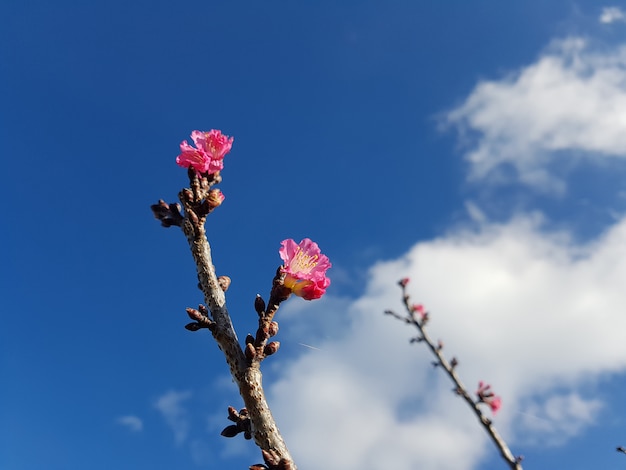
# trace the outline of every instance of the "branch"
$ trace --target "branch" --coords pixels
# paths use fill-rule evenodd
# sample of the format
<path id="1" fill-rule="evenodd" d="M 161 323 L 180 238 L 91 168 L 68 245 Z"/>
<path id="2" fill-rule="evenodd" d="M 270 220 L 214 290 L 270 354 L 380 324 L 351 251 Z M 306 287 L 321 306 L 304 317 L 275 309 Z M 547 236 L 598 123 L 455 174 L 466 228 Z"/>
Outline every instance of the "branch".
<path id="1" fill-rule="evenodd" d="M 222 181 L 219 172 L 199 176 L 191 167 L 188 172 L 191 187 L 183 189 L 178 195 L 182 204 L 184 216 L 177 216 L 181 208 L 176 204 L 167 204 L 162 201 L 152 207 L 154 215 L 165 227 L 175 225 L 180 226 L 187 239 L 196 266 L 200 288 L 204 295 L 204 300 L 208 310 L 202 306 L 197 310 L 187 308 L 187 314 L 197 322 L 187 325 L 187 329 L 194 330 L 207 327 L 212 333 L 225 357 L 244 402 L 251 426 L 251 433 L 256 443 L 275 465 L 271 466 L 293 470 L 297 469 L 271 413 L 263 391 L 260 363 L 263 358 L 278 349 L 277 343 L 266 344 L 267 340 L 278 328 L 271 325 L 273 316 L 278 308 L 281 298 L 273 298 L 271 313 L 260 315 L 259 329 L 267 334 L 257 334 L 259 340 L 254 355 L 242 350 L 227 309 L 224 291 L 227 286 L 224 277 L 218 278 L 212 261 L 210 245 L 207 238 L 204 225 L 208 214 L 223 201 L 223 196 L 220 191 L 210 187 Z"/>
<path id="2" fill-rule="evenodd" d="M 414 306 L 410 304 L 410 298 L 406 291 L 406 286 L 410 280 L 406 278 L 397 283 L 402 287 L 403 301 L 407 314 L 401 315 L 389 310 L 384 313 L 412 325 L 419 331 L 419 336 L 410 342 L 424 342 L 437 359 L 433 365 L 443 368 L 455 386 L 454 392 L 465 400 L 468 406 L 473 410 L 479 421 L 498 449 L 502 457 L 512 470 L 522 470 L 521 462 L 523 457 L 514 457 L 506 443 L 497 431 L 490 419 L 485 416 L 478 405 L 482 403 L 492 404 L 492 409 L 497 410 L 495 403 L 491 401 L 496 398 L 489 390 L 489 386 L 479 388 L 479 401 L 474 401 L 461 381 L 455 369 L 458 364 L 457 358 L 453 358 L 450 362 L 442 355 L 443 345 L 441 341 L 436 343 L 432 341 L 425 328 L 429 318 L 428 313 L 420 306 Z"/>

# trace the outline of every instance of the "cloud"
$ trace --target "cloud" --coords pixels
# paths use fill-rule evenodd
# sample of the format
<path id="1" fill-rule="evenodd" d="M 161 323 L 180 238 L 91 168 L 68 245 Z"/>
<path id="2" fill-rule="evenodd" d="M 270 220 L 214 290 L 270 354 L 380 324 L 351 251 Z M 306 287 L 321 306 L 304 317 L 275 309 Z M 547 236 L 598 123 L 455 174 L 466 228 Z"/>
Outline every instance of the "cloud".
<path id="1" fill-rule="evenodd" d="M 480 380 L 486 380 L 503 399 L 503 408 L 493 420 L 515 453 L 523 453 L 522 445 L 557 445 L 585 430 L 599 419 L 603 404 L 593 384 L 610 374 L 626 371 L 626 322 L 623 283 L 626 278 L 626 218 L 620 220 L 596 239 L 581 245 L 566 232 L 546 232 L 540 215 L 524 215 L 501 224 L 477 219 L 474 229 L 459 227 L 438 239 L 418 243 L 402 257 L 372 266 L 363 295 L 333 313 L 345 320 L 332 323 L 322 314 L 335 300 L 329 299 L 327 304 L 301 302 L 296 315 L 287 315 L 278 321 L 311 323 L 315 318 L 332 330 L 308 341 L 320 350 L 302 349 L 300 356 L 283 365 L 281 379 L 270 388 L 272 409 L 300 467 L 371 470 L 383 468 L 402 470 L 416 468 L 464 470 L 478 468 L 487 456 L 497 458 L 496 450 L 483 434 L 469 408 L 451 392 L 451 382 L 430 365 L 431 358 L 424 347 L 407 342 L 416 332 L 382 313 L 388 307 L 401 312 L 400 291 L 395 281 L 409 275 L 412 300 L 423 303 L 431 312 L 430 335 L 444 340 L 446 356 L 460 359 L 459 373 L 472 392 Z M 538 438 L 530 443 L 526 436 L 532 434 Z"/>
<path id="2" fill-rule="evenodd" d="M 176 443 L 180 444 L 184 442 L 189 432 L 189 425 L 188 413 L 182 405 L 183 402 L 191 397 L 191 391 L 178 392 L 173 390 L 166 393 L 157 399 L 154 406 L 160 411 L 167 423 L 173 431 Z"/>
<path id="3" fill-rule="evenodd" d="M 561 445 L 568 439 L 577 435 L 583 431 L 584 427 L 593 423 L 603 406 L 602 401 L 595 399 L 585 399 L 575 392 L 564 395 L 551 397 L 542 403 L 534 403 L 527 407 L 527 412 L 522 415 L 522 426 L 528 431 L 523 438 L 530 444 Z"/>
<path id="4" fill-rule="evenodd" d="M 134 432 L 139 432 L 143 430 L 143 421 L 139 417 L 132 415 L 125 416 L 119 417 L 116 421 L 120 424 L 127 427 L 130 430 Z"/>
<path id="5" fill-rule="evenodd" d="M 572 37 L 552 43 L 537 61 L 499 80 L 488 80 L 478 83 L 464 102 L 445 116 L 444 123 L 457 129 L 469 148 L 465 156 L 470 165 L 470 179 L 495 182 L 508 179 L 505 175 L 512 170 L 523 183 L 545 191 L 562 192 L 566 184 L 557 174 L 566 168 L 563 163 L 571 164 L 584 159 L 594 161 L 626 158 L 626 45 L 606 50 L 593 50 L 583 38 Z"/>
<path id="6" fill-rule="evenodd" d="M 626 21 L 626 16 L 622 10 L 618 7 L 604 7 L 599 18 L 599 22 L 604 24 L 608 24 L 613 23 L 619 21 Z"/>

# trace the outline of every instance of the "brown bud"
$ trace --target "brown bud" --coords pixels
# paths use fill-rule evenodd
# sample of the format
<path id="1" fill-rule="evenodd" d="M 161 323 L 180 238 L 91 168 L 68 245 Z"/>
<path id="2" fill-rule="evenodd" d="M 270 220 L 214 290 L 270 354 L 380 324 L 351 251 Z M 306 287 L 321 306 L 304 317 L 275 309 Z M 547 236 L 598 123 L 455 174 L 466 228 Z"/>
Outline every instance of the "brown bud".
<path id="1" fill-rule="evenodd" d="M 280 342 L 274 341 L 272 341 L 266 345 L 263 351 L 265 356 L 269 356 L 275 354 L 278 350 L 280 346 Z"/>
<path id="2" fill-rule="evenodd" d="M 256 355 L 256 351 L 254 347 L 251 343 L 248 343 L 245 348 L 245 355 L 246 359 L 250 360 L 254 359 Z"/>
<path id="3" fill-rule="evenodd" d="M 293 467 L 292 462 L 285 459 L 281 459 L 278 466 L 279 470 L 293 470 Z"/>
<path id="4" fill-rule="evenodd" d="M 271 321 L 268 327 L 268 335 L 271 337 L 275 336 L 278 332 L 279 328 L 278 323 L 274 321 Z"/>
<path id="5" fill-rule="evenodd" d="M 196 322 L 192 322 L 185 325 L 185 328 L 190 331 L 198 331 L 198 330 L 203 328 L 204 327 L 200 324 Z"/>
<path id="6" fill-rule="evenodd" d="M 261 295 L 257 294 L 254 303 L 254 307 L 259 316 L 260 315 L 261 315 L 265 312 L 266 304 L 264 300 L 261 296 Z"/>
<path id="7" fill-rule="evenodd" d="M 238 426 L 236 425 L 230 425 L 225 428 L 224 429 L 221 433 L 222 436 L 225 437 L 231 438 L 237 435 L 240 431 Z"/>
<path id="8" fill-rule="evenodd" d="M 247 334 L 245 341 L 246 344 L 250 344 L 254 343 L 254 338 L 251 334 Z"/>
<path id="9" fill-rule="evenodd" d="M 202 319 L 202 315 L 201 314 L 198 310 L 191 308 L 186 308 L 186 311 L 188 315 L 192 320 L 196 320 L 198 321 Z"/>
<path id="10" fill-rule="evenodd" d="M 228 419 L 236 423 L 239 417 L 239 414 L 235 408 L 231 406 L 229 406 L 228 409 Z"/>
<path id="11" fill-rule="evenodd" d="M 190 180 L 191 181 L 199 179 L 196 173 L 196 172 L 192 166 L 189 166 L 188 169 L 188 177 Z"/>
<path id="12" fill-rule="evenodd" d="M 227 291 L 231 283 L 231 278 L 227 276 L 219 276 L 218 279 L 218 283 L 221 289 L 225 292 Z"/>
<path id="13" fill-rule="evenodd" d="M 185 188 L 181 191 L 182 199 L 183 199 L 188 202 L 192 202 L 194 198 L 193 193 L 189 188 Z"/>
<path id="14" fill-rule="evenodd" d="M 278 465 L 278 464 L 280 460 L 278 454 L 274 451 L 270 451 L 262 450 L 262 455 L 264 460 L 267 465 L 274 466 Z"/>
<path id="15" fill-rule="evenodd" d="M 214 209 L 222 204 L 222 203 L 225 198 L 224 194 L 218 189 L 211 189 L 208 193 L 206 200 L 209 208 L 209 211 Z"/>
<path id="16" fill-rule="evenodd" d="M 199 223 L 199 219 L 195 212 L 194 211 L 189 209 L 187 212 L 189 220 L 195 225 L 196 225 Z"/>

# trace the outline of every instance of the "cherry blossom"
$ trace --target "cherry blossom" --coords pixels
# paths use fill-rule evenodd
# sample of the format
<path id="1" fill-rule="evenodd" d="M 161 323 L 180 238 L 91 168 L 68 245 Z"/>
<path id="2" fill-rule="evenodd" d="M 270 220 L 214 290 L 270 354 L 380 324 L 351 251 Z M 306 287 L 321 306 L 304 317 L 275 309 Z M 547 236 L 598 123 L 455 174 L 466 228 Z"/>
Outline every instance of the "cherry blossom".
<path id="1" fill-rule="evenodd" d="M 286 275 L 284 281 L 284 286 L 290 289 L 296 295 L 308 300 L 318 299 L 325 293 L 326 289 L 330 284 L 330 280 L 326 276 L 326 272 L 331 266 L 328 257 L 322 254 L 317 244 L 306 237 L 298 244 L 292 239 L 286 239 L 281 244 L 282 246 L 279 251 L 280 255 L 284 262 L 282 270 Z"/>
<path id="2" fill-rule="evenodd" d="M 494 394 L 491 390 L 491 385 L 487 384 L 482 381 L 479 381 L 478 389 L 476 393 L 480 402 L 485 403 L 490 407 L 494 415 L 495 415 L 502 405 L 502 401 L 500 397 Z"/>
<path id="3" fill-rule="evenodd" d="M 203 132 L 195 130 L 190 134 L 195 146 L 190 146 L 186 140 L 180 144 L 181 153 L 176 157 L 176 163 L 180 166 L 187 168 L 192 167 L 199 174 L 207 173 L 213 174 L 223 169 L 223 158 L 231 149 L 234 138 L 226 136 L 216 129 L 207 132 Z"/>

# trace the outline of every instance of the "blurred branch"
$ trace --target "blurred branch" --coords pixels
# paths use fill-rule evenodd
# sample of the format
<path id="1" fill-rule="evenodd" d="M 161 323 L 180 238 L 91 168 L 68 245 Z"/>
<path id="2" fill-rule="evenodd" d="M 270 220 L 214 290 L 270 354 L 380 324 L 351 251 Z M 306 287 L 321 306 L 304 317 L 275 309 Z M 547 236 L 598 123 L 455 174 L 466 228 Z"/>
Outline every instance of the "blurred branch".
<path id="1" fill-rule="evenodd" d="M 398 282 L 402 290 L 403 302 L 407 313 L 402 315 L 389 310 L 384 313 L 413 326 L 418 330 L 419 334 L 416 338 L 411 339 L 411 343 L 422 342 L 426 344 L 437 360 L 432 365 L 442 368 L 453 382 L 455 386 L 454 392 L 464 400 L 472 410 L 487 433 L 498 449 L 502 457 L 512 470 L 522 470 L 521 462 L 523 457 L 514 457 L 503 438 L 498 433 L 491 420 L 485 416 L 479 406 L 480 403 L 488 403 L 495 412 L 499 407 L 499 398 L 495 397 L 489 390 L 489 386 L 480 385 L 478 393 L 478 400 L 474 401 L 461 381 L 456 371 L 458 363 L 457 358 L 452 358 L 450 362 L 443 356 L 443 342 L 434 343 L 426 331 L 426 325 L 429 320 L 429 314 L 423 310 L 422 305 L 411 305 L 409 296 L 405 290 L 409 280 L 405 278 Z M 494 398 L 498 400 L 496 405 Z"/>

